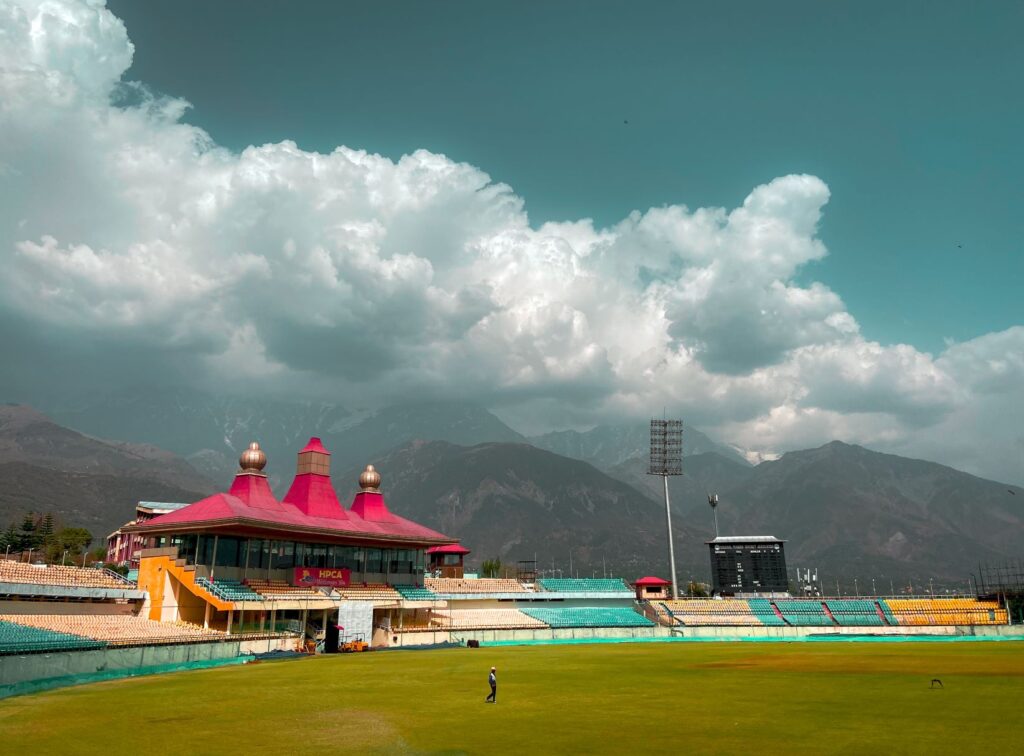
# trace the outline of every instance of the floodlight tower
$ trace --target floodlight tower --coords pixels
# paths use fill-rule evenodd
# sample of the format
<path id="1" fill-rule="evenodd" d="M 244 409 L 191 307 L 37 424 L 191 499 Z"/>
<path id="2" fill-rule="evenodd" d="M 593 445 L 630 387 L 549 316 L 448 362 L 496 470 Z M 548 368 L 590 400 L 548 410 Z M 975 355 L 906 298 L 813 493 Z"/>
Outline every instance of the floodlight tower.
<path id="1" fill-rule="evenodd" d="M 650 463 L 648 474 L 661 476 L 663 478 L 667 528 L 669 560 L 670 564 L 673 599 L 678 599 L 678 589 L 674 551 L 668 482 L 669 476 L 682 476 L 682 420 L 656 420 L 652 419 L 650 429 Z"/>
<path id="2" fill-rule="evenodd" d="M 717 539 L 719 536 L 719 531 L 717 517 L 717 508 L 719 500 L 718 494 L 708 494 L 708 502 L 714 514 L 715 536 Z"/>

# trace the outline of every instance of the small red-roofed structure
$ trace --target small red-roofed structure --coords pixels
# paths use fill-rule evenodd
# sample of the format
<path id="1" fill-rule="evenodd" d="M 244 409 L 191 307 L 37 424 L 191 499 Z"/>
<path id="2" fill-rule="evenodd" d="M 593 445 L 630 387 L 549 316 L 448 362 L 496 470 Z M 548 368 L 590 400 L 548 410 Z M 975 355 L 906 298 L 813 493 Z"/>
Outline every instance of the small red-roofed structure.
<path id="1" fill-rule="evenodd" d="M 669 590 L 672 584 L 668 581 L 654 576 L 645 576 L 635 581 L 634 585 L 637 600 L 663 600 L 669 598 Z"/>
<path id="2" fill-rule="evenodd" d="M 429 561 L 428 568 L 433 577 L 448 578 L 456 578 L 460 579 L 464 577 L 464 557 L 471 551 L 457 542 L 443 545 L 430 547 L 425 551 Z"/>

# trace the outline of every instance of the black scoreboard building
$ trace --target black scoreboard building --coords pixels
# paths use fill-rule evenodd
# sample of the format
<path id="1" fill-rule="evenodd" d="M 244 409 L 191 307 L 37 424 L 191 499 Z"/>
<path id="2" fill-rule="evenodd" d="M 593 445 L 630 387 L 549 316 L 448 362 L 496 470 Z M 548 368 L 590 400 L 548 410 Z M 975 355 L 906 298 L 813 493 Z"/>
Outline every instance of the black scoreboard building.
<path id="1" fill-rule="evenodd" d="M 784 553 L 784 541 L 771 536 L 749 536 L 745 537 L 718 537 L 708 542 L 710 553 L 713 591 L 715 595 L 730 596 L 741 594 L 768 593 L 788 593 L 789 589 Z"/>

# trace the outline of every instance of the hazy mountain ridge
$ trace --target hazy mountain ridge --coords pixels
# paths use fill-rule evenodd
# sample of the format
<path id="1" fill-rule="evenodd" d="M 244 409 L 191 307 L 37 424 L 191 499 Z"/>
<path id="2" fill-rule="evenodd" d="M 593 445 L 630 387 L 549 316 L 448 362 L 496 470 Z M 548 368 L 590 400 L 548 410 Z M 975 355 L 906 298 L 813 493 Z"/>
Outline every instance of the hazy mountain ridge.
<path id="1" fill-rule="evenodd" d="M 772 534 L 788 540 L 787 553 L 790 565 L 817 566 L 852 576 L 870 577 L 885 574 L 963 580 L 980 561 L 1019 558 L 1024 539 L 1024 489 L 989 481 L 935 463 L 876 452 L 835 441 L 816 449 L 791 452 L 776 460 L 758 465 L 751 476 L 720 492 L 719 516 L 723 534 Z"/>
<path id="2" fill-rule="evenodd" d="M 489 443 L 466 448 L 444 442 L 414 442 L 388 452 L 376 462 L 384 477 L 382 489 L 392 510 L 458 539 L 473 551 L 472 561 L 498 556 L 505 561 L 540 558 L 542 567 L 549 567 L 553 557 L 560 569 L 567 570 L 570 550 L 576 567 L 587 574 L 602 570 L 602 556 L 606 564 L 618 570 L 650 571 L 664 560 L 664 517 L 662 509 L 641 493 L 584 462 L 567 458 L 525 444 Z M 681 524 L 676 524 L 677 540 L 686 546 L 678 559 L 690 569 L 698 564 L 699 554 L 690 545 L 702 543 L 707 534 Z M 333 476 L 340 495 L 359 473 L 359 467 Z"/>
<path id="3" fill-rule="evenodd" d="M 11 522 L 19 523 L 27 512 L 43 513 L 51 512 L 66 525 L 87 528 L 95 538 L 94 544 L 105 545 L 106 536 L 134 517 L 136 502 L 143 501 L 191 502 L 204 497 L 206 493 L 180 488 L 158 480 L 114 474 L 70 472 L 18 462 L 0 463 L 0 524 L 4 527 Z"/>
<path id="4" fill-rule="evenodd" d="M 304 403 L 215 396 L 190 389 L 147 390 L 138 389 L 55 411 L 54 416 L 73 428 L 92 435 L 150 442 L 184 456 L 197 470 L 218 481 L 228 479 L 237 468 L 237 458 L 251 441 L 258 441 L 270 460 L 268 471 L 273 487 L 281 493 L 292 477 L 295 455 L 312 435 L 323 438 L 338 468 L 368 462 L 370 457 L 414 439 L 443 440 L 466 446 L 486 442 L 520 442 L 526 440 L 488 411 L 475 405 L 450 402 L 393 405 L 373 412 L 352 412 L 339 405 L 323 403 Z"/>
<path id="5" fill-rule="evenodd" d="M 609 564 L 664 573 L 662 483 L 646 473 L 648 428 L 602 427 L 586 433 L 564 432 L 532 439 L 564 449 L 567 455 L 590 455 L 595 465 L 535 447 L 485 409 L 458 403 L 401 404 L 361 415 L 326 405 L 242 414 L 230 421 L 198 426 L 205 434 L 233 427 L 235 444 L 258 439 L 269 454 L 267 471 L 280 494 L 294 473 L 295 454 L 310 435 L 321 435 L 332 454 L 335 485 L 344 504 L 355 491 L 357 474 L 367 462 L 378 466 L 385 478 L 385 492 L 398 512 L 459 538 L 479 555 L 532 559 L 534 552 L 566 563 L 570 546 L 577 564 L 599 565 L 603 553 Z M 719 493 L 721 534 L 771 534 L 786 539 L 790 566 L 818 566 L 824 574 L 871 577 L 964 579 L 980 561 L 1019 557 L 1024 537 L 1024 490 L 978 478 L 935 463 L 913 460 L 836 442 L 751 466 L 734 450 L 721 446 L 694 429 L 684 430 L 684 475 L 670 480 L 681 570 L 707 575 L 706 537 L 715 529 L 706 494 Z M 60 427 L 27 408 L 6 408 L 0 435 L 0 462 L 57 469 L 69 475 L 102 475 L 152 482 L 152 489 L 182 491 L 172 498 L 198 499 L 212 487 L 179 457 L 149 445 L 102 441 Z M 177 412 L 175 401 L 105 419 L 110 428 L 120 423 L 137 434 L 160 429 L 163 416 Z M 226 490 L 238 456 L 225 442 L 223 451 L 197 450 L 188 458 L 216 474 L 216 490 Z M 89 517 L 116 526 L 127 517 L 134 500 L 87 506 Z M 22 500 L 45 501 L 45 476 L 23 471 Z M 177 428 L 186 432 L 197 411 L 186 411 Z M 312 426 L 277 429 L 306 418 Z M 141 492 L 134 498 L 173 496 Z"/>
<path id="6" fill-rule="evenodd" d="M 525 443 L 526 439 L 485 409 L 475 405 L 452 402 L 433 402 L 429 403 L 393 405 L 380 410 L 340 432 L 326 433 L 323 440 L 332 453 L 332 464 L 338 469 L 370 463 L 374 457 L 414 440 L 427 441 L 442 441 L 462 446 L 470 446 L 490 442 Z"/>
<path id="7" fill-rule="evenodd" d="M 271 458 L 281 458 L 297 452 L 311 435 L 323 435 L 353 419 L 353 413 L 336 404 L 285 401 L 214 395 L 186 388 L 137 388 L 69 406 L 54 408 L 50 414 L 60 423 L 90 435 L 151 443 L 185 457 L 198 469 L 211 478 L 219 480 L 231 475 L 237 467 L 238 456 L 252 440 L 258 441 Z"/>
<path id="8" fill-rule="evenodd" d="M 214 484 L 174 454 L 148 444 L 136 444 L 92 438 L 58 425 L 32 408 L 19 405 L 0 405 L 0 524 L 16 520 L 28 512 L 52 512 L 68 524 L 88 527 L 96 537 L 102 537 L 132 517 L 137 500 L 194 501 L 214 491 Z"/>
<path id="9" fill-rule="evenodd" d="M 713 529 L 713 519 L 707 503 L 707 495 L 728 490 L 755 474 L 755 468 L 713 452 L 704 452 L 690 456 L 685 456 L 683 464 L 684 475 L 669 477 L 669 489 L 674 513 L 704 528 Z M 658 502 L 663 502 L 663 483 L 661 477 L 647 474 L 648 460 L 646 456 L 631 458 L 607 471 L 613 477 L 629 484 Z"/>
<path id="10" fill-rule="evenodd" d="M 75 473 L 117 475 L 150 479 L 191 490 L 213 491 L 213 484 L 178 456 L 150 444 L 103 440 L 82 434 L 59 425 L 34 409 L 21 405 L 5 405 L 0 408 L 0 462 L 18 462 Z"/>
<path id="11" fill-rule="evenodd" d="M 529 442 L 538 447 L 565 456 L 587 461 L 601 469 L 611 469 L 636 457 L 648 458 L 650 443 L 650 427 L 645 422 L 628 425 L 601 425 L 584 432 L 570 430 L 553 432 L 528 438 Z M 684 426 L 683 437 L 683 456 L 691 456 L 708 452 L 714 452 L 745 466 L 750 466 L 745 457 L 733 448 L 716 442 L 695 428 Z"/>

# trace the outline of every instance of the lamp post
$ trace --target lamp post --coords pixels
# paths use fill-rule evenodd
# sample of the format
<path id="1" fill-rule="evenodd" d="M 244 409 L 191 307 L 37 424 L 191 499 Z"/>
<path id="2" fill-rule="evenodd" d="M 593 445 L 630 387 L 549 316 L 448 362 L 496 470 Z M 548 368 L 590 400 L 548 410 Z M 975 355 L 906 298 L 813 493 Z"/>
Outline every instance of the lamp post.
<path id="1" fill-rule="evenodd" d="M 717 518 L 717 508 L 719 501 L 718 493 L 708 495 L 708 502 L 713 512 L 714 516 L 715 535 L 716 539 L 719 537 L 719 530 Z"/>

